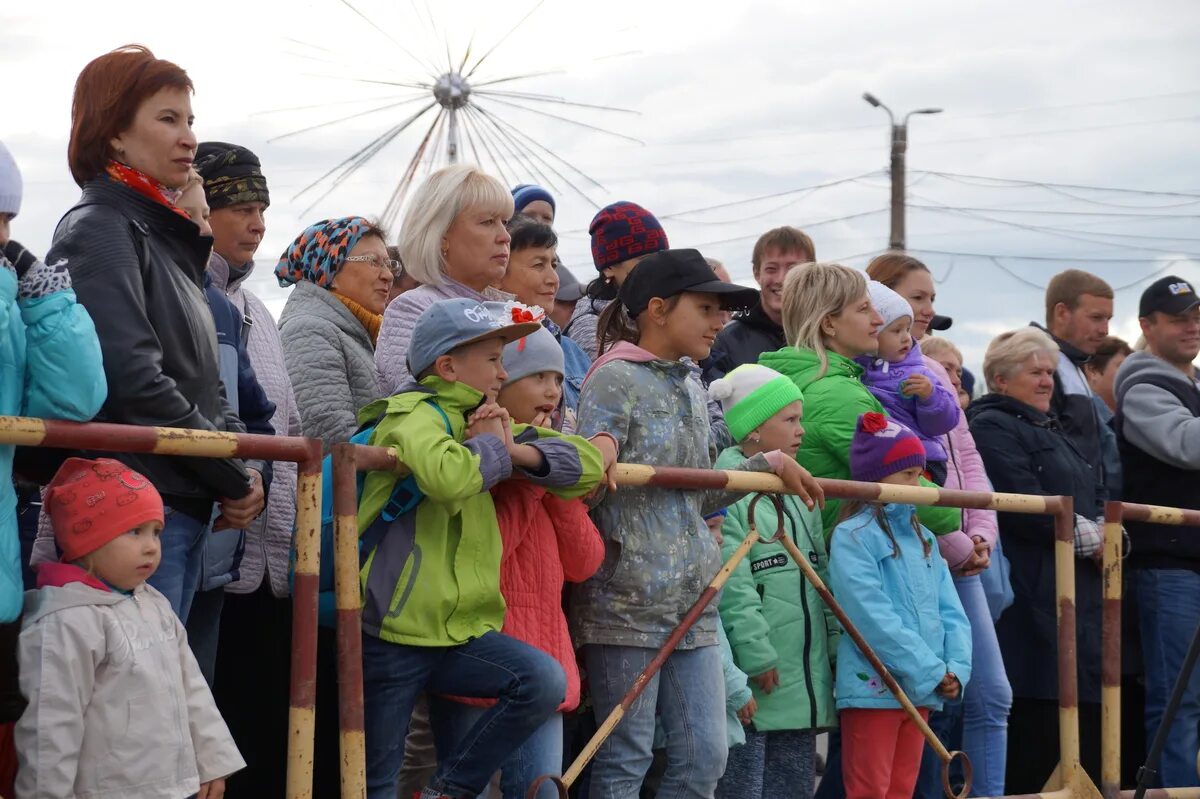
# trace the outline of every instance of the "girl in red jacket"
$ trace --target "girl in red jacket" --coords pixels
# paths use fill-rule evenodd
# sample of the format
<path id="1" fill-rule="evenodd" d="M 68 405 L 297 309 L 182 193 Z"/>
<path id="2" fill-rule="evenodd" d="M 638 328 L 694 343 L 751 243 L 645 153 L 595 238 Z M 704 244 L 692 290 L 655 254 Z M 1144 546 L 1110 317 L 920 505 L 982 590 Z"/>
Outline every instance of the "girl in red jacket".
<path id="1" fill-rule="evenodd" d="M 532 781 L 542 774 L 561 774 L 563 755 L 563 713 L 575 709 L 580 700 L 580 678 L 561 600 L 564 581 L 581 582 L 592 576 L 603 561 L 604 545 L 581 500 L 564 500 L 527 481 L 512 478 L 494 488 L 492 494 L 503 545 L 500 586 L 507 607 L 502 631 L 555 657 L 565 672 L 567 683 L 566 698 L 556 713 L 502 763 L 500 784 L 504 799 L 523 799 Z M 547 427 L 560 401 L 564 376 L 564 360 L 561 347 L 547 328 L 504 347 L 503 364 L 508 377 L 497 398 L 515 423 Z M 468 732 L 489 701 L 434 697 L 431 715 L 438 750 L 453 751 L 455 741 Z M 556 788 L 544 783 L 537 797 L 557 797 Z"/>

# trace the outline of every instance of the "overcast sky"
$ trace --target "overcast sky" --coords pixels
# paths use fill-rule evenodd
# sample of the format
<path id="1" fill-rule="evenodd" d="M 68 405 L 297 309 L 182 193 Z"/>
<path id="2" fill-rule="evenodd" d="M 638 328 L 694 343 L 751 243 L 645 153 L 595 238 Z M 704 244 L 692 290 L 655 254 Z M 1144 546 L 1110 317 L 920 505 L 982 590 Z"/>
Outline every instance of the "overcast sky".
<path id="1" fill-rule="evenodd" d="M 548 0 L 479 67 L 474 83 L 542 71 L 563 71 L 491 87 L 637 111 L 631 114 L 500 98 L 622 133 L 643 143 L 627 141 L 479 97 L 480 103 L 602 184 L 603 190 L 574 176 L 589 198 L 567 191 L 560 196 L 557 222 L 563 259 L 582 279 L 593 277 L 585 228 L 597 207 L 617 199 L 635 200 L 660 216 L 674 247 L 694 246 L 726 263 L 737 281 L 750 282 L 750 252 L 757 234 L 784 223 L 810 229 L 821 258 L 861 267 L 888 243 L 887 115 L 860 99 L 869 90 L 898 112 L 935 105 L 946 112 L 912 119 L 909 141 L 909 204 L 908 246 L 929 265 L 939 283 L 938 310 L 957 319 L 950 335 L 977 365 L 992 334 L 1043 316 L 1040 287 L 1062 267 L 1086 268 L 1118 287 L 1116 333 L 1134 336 L 1137 295 L 1154 274 L 1170 272 L 1200 280 L 1200 155 L 1195 144 L 1200 128 L 1200 4 L 1192 2 L 846 2 L 655 2 L 620 6 Z M 470 42 L 473 62 L 535 6 L 532 2 L 445 2 L 357 0 L 354 5 L 386 33 L 378 32 L 340 0 L 169 5 L 157 2 L 76 3 L 50 0 L 6 5 L 0 12 L 1 136 L 25 172 L 25 201 L 13 235 L 40 253 L 48 248 L 56 222 L 78 196 L 65 159 L 73 79 L 90 59 L 124 43 L 139 42 L 187 69 L 194 82 L 197 136 L 242 143 L 260 154 L 273 199 L 253 286 L 277 313 L 287 295 L 269 274 L 279 254 L 305 224 L 330 215 L 379 215 L 430 122 L 428 115 L 309 211 L 317 191 L 294 200 L 296 192 L 423 105 L 415 102 L 274 142 L 276 136 L 418 95 L 418 91 L 355 79 L 422 83 L 450 54 L 457 64 Z M 521 165 L 509 167 L 514 180 L 537 182 L 537 176 Z M 849 178 L 860 178 L 809 193 L 794 190 Z M 976 178 L 1066 184 L 1046 188 Z M 1090 186 L 1163 193 L 1093 191 Z"/>

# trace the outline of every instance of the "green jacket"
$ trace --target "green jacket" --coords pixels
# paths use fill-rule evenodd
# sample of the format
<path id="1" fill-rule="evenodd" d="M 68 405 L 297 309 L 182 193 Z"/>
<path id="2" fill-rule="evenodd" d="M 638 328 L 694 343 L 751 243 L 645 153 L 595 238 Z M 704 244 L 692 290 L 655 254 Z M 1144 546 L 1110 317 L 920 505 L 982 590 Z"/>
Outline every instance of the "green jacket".
<path id="1" fill-rule="evenodd" d="M 840 633 L 838 622 L 781 543 L 756 543 L 732 574 L 721 595 L 719 613 L 738 667 L 752 677 L 777 668 L 781 684 L 767 695 L 750 682 L 758 707 L 753 722 L 758 731 L 827 729 L 836 726 L 831 659 L 835 654 Z M 795 496 L 783 496 L 785 531 L 825 580 L 827 557 L 819 512 L 807 510 Z M 747 497 L 730 506 L 722 529 L 724 558 L 730 557 L 749 532 L 748 510 L 751 498 Z M 760 535 L 768 538 L 776 530 L 777 516 L 772 503 L 761 500 L 755 508 L 755 522 Z M 724 450 L 715 467 L 722 470 L 743 461 L 746 455 L 736 446 Z"/>
<path id="2" fill-rule="evenodd" d="M 763 353 L 758 362 L 791 378 L 804 393 L 804 438 L 797 460 L 815 476 L 821 478 L 850 479 L 849 453 L 859 417 L 867 412 L 887 413 L 861 380 L 864 369 L 852 360 L 832 351 L 828 352 L 829 369 L 822 375 L 820 362 L 815 351 L 786 346 L 778 351 Z M 961 529 L 961 512 L 958 508 L 923 506 L 918 508 L 918 519 L 936 535 L 944 535 Z M 822 516 L 825 535 L 827 540 L 839 522 L 840 500 L 827 500 Z M 922 479 L 924 485 L 934 485 Z"/>
<path id="3" fill-rule="evenodd" d="M 368 556 L 359 574 L 363 593 L 363 631 L 392 643 L 419 646 L 454 646 L 502 627 L 505 608 L 499 585 L 502 546 L 490 488 L 510 476 L 514 468 L 503 440 L 484 434 L 464 442 L 465 418 L 483 399 L 482 393 L 462 383 L 449 383 L 431 375 L 404 392 L 369 404 L 358 415 L 361 423 L 383 416 L 371 438 L 371 445 L 391 447 L 399 460 L 410 468 L 424 497 L 415 509 L 397 518 Z M 543 468 L 536 473 L 518 468 L 519 474 L 567 499 L 590 493 L 602 477 L 602 456 L 586 439 L 522 425 L 514 425 L 514 440 L 537 447 L 543 456 Z M 369 472 L 365 478 L 358 518 L 360 535 L 378 517 L 398 478 L 393 472 Z M 449 418 L 452 432 L 447 435 L 442 416 L 427 401 L 431 396 Z"/>

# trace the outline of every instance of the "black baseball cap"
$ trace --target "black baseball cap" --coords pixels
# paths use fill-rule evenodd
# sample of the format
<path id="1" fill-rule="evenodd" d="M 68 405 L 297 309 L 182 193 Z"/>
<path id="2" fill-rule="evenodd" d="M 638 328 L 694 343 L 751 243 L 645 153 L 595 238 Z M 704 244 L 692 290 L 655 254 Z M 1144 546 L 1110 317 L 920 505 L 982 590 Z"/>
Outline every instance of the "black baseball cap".
<path id="1" fill-rule="evenodd" d="M 1200 298 L 1190 283 L 1177 276 L 1169 275 L 1154 282 L 1142 293 L 1139 305 L 1139 317 L 1147 317 L 1156 311 L 1172 315 L 1182 314 L 1200 304 Z"/>
<path id="2" fill-rule="evenodd" d="M 641 260 L 627 276 L 619 291 L 619 298 L 631 316 L 635 316 L 646 309 L 651 299 L 656 297 L 664 299 L 686 292 L 718 294 L 723 308 L 730 310 L 750 309 L 760 300 L 758 289 L 727 283 L 718 278 L 699 251 L 692 249 L 669 249 L 656 252 Z"/>
<path id="3" fill-rule="evenodd" d="M 953 319 L 951 317 L 935 314 L 929 323 L 928 328 L 932 330 L 943 331 L 950 329 L 953 323 Z"/>

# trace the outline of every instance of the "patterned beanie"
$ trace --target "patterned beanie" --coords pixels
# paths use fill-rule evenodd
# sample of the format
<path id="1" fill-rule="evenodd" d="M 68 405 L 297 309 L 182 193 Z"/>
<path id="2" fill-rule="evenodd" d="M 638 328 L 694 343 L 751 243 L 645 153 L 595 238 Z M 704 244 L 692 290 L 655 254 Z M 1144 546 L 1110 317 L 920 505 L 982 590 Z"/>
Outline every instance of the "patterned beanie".
<path id="1" fill-rule="evenodd" d="M 913 319 L 913 312 L 910 303 L 891 288 L 875 280 L 869 280 L 868 285 L 868 292 L 872 305 L 883 321 L 881 329 L 886 328 L 899 318 L 906 316 Z"/>
<path id="2" fill-rule="evenodd" d="M 259 158 L 247 148 L 223 142 L 204 142 L 198 146 L 194 163 L 196 169 L 203 179 L 206 198 L 210 209 L 216 210 L 240 203 L 261 202 L 269 206 L 270 202 L 266 179 L 262 173 Z"/>
<path id="3" fill-rule="evenodd" d="M 552 210 L 556 212 L 556 204 L 552 195 L 545 189 L 540 186 L 529 184 L 520 184 L 511 190 L 514 203 L 515 213 L 521 213 L 530 203 L 540 200 L 549 204 Z"/>
<path id="4" fill-rule="evenodd" d="M 885 477 L 912 467 L 925 467 L 925 445 L 911 430 L 879 413 L 872 412 L 860 415 L 850 449 L 850 466 L 852 480 L 864 482 L 876 482 Z"/>
<path id="5" fill-rule="evenodd" d="M 624 200 L 609 205 L 599 211 L 589 225 L 592 255 L 595 267 L 600 271 L 635 257 L 646 255 L 670 248 L 667 235 L 656 217 L 641 206 Z"/>
<path id="6" fill-rule="evenodd" d="M 345 258 L 372 226 L 364 217 L 352 216 L 319 221 L 306 228 L 283 253 L 275 269 L 275 274 L 282 288 L 303 281 L 311 282 L 320 287 L 329 289 L 335 276 L 345 262 Z"/>
<path id="7" fill-rule="evenodd" d="M 22 198 L 23 188 L 22 176 L 14 158 L 4 144 L 0 141 L 0 213 L 8 214 L 14 217 L 19 213 Z"/>
<path id="8" fill-rule="evenodd" d="M 709 387 L 709 395 L 720 403 L 730 432 L 735 442 L 741 442 L 754 430 L 790 403 L 803 400 L 802 392 L 791 379 L 770 368 L 756 364 L 745 364 L 732 370 L 724 377 L 713 381 Z"/>
<path id="9" fill-rule="evenodd" d="M 147 478 L 118 461 L 106 458 L 93 460 L 73 457 L 65 461 L 47 487 L 44 502 L 52 523 L 56 542 L 63 553 L 63 562 L 72 562 L 96 550 L 117 537 L 150 521 L 164 522 L 164 510 L 161 496 Z"/>

